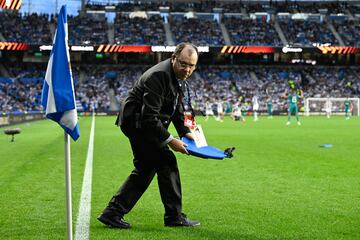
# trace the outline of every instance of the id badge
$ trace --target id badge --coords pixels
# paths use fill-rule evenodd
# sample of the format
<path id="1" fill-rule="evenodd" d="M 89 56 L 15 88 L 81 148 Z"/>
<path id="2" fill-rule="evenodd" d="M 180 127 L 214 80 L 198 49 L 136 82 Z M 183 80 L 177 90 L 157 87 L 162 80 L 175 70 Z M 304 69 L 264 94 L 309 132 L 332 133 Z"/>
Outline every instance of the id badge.
<path id="1" fill-rule="evenodd" d="M 197 148 L 208 146 L 207 143 L 204 133 L 202 129 L 201 125 L 197 125 L 192 129 L 190 129 L 191 132 Z"/>
<path id="2" fill-rule="evenodd" d="M 191 113 L 189 112 L 185 112 L 184 115 L 184 126 L 189 127 L 191 129 L 193 129 L 195 126 L 195 120 Z"/>

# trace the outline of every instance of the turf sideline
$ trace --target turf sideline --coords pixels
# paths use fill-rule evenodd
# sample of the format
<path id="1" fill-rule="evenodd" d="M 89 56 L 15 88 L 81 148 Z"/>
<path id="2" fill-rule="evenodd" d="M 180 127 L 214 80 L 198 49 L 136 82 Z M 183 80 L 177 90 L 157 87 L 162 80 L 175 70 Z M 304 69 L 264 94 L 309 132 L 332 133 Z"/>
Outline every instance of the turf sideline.
<path id="1" fill-rule="evenodd" d="M 84 174 L 83 178 L 83 182 L 80 200 L 78 216 L 76 221 L 75 240 L 88 240 L 89 238 L 90 215 L 91 209 L 91 198 L 92 178 L 93 158 L 94 140 L 95 118 L 93 113 L 92 118 L 92 122 L 89 141 L 87 156 Z"/>

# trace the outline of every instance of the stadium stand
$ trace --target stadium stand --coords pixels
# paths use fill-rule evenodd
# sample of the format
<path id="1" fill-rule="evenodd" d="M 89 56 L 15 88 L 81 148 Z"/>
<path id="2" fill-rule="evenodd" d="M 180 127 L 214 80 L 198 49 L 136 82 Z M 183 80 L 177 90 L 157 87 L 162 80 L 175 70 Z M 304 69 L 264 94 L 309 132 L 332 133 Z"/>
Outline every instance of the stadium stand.
<path id="1" fill-rule="evenodd" d="M 225 30 L 229 33 L 232 44 L 279 46 L 285 44 L 280 39 L 280 33 L 275 29 L 276 22 L 280 24 L 281 32 L 285 33 L 286 43 L 310 46 L 314 43 L 329 43 L 333 45 L 338 45 L 342 42 L 348 45 L 358 45 L 359 31 L 358 24 L 359 18 L 357 14 L 351 15 L 351 11 L 357 13 L 358 6 L 349 6 L 345 3 L 296 4 L 292 2 L 287 3 L 261 4 L 251 4 L 204 1 L 205 2 L 183 4 L 169 3 L 161 4 L 152 2 L 140 4 L 123 3 L 117 6 L 118 11 L 114 23 L 110 22 L 103 14 L 83 14 L 69 17 L 69 43 L 73 45 L 78 44 L 89 45 L 93 44 L 114 43 L 133 45 L 161 45 L 167 43 L 166 34 L 163 24 L 169 21 L 172 34 L 172 38 L 176 40 L 175 44 L 182 41 L 191 41 L 199 45 L 220 46 L 224 44 L 224 33 L 219 25 L 224 24 Z M 50 44 L 55 30 L 54 23 L 56 19 L 53 15 L 41 14 L 21 15 L 15 12 L 0 12 L 0 32 L 6 41 L 21 42 L 32 44 Z M 168 14 L 160 15 L 159 7 L 168 7 Z M 144 11 L 142 17 L 132 17 L 135 11 Z M 96 9 L 102 6 L 88 6 L 89 9 Z M 333 24 L 336 32 L 334 33 L 329 25 Z M 111 31 L 114 31 L 114 39 L 110 39 Z M 338 33 L 341 40 L 335 38 Z M 336 15 L 336 21 L 328 21 L 333 19 Z"/>
<path id="2" fill-rule="evenodd" d="M 164 28 L 162 19 L 160 15 L 156 15 L 140 17 L 131 17 L 128 15 L 118 14 L 115 19 L 114 25 L 115 33 L 115 43 L 119 44 L 132 45 L 166 45 L 166 36 Z"/>
<path id="3" fill-rule="evenodd" d="M 332 23 L 337 31 L 341 37 L 345 45 L 352 46 L 360 46 L 360 40 L 359 36 L 360 30 L 359 20 L 355 20 L 345 19 L 347 20 L 333 21 Z"/>
<path id="4" fill-rule="evenodd" d="M 286 20 L 282 19 L 279 23 L 289 43 L 294 45 L 303 46 L 311 46 L 315 43 L 329 43 L 332 45 L 339 45 L 339 43 L 332 32 L 330 30 L 325 23 L 315 21 L 307 20 L 292 20 L 288 19 Z"/>
<path id="5" fill-rule="evenodd" d="M 272 22 L 267 22 L 266 19 L 259 19 L 261 20 L 256 19 L 252 20 L 253 19 L 244 19 L 233 17 L 226 17 L 226 14 L 223 19 L 223 23 L 224 23 L 226 27 L 231 39 L 231 43 L 234 45 L 249 45 L 272 46 L 281 46 L 282 44 L 279 36 L 274 27 Z"/>
<path id="6" fill-rule="evenodd" d="M 260 102 L 264 103 L 268 94 L 274 98 L 274 110 L 284 111 L 287 100 L 283 98 L 288 86 L 288 79 L 292 80 L 304 89 L 305 97 L 326 97 L 330 95 L 334 97 L 340 97 L 344 96 L 355 97 L 360 94 L 359 68 L 327 67 L 306 67 L 254 66 L 231 66 L 200 65 L 189 83 L 191 87 L 191 93 L 198 109 L 205 104 L 206 99 L 226 99 L 235 101 L 241 94 L 246 102 L 250 102 L 254 94 L 259 96 Z M 79 100 L 84 111 L 90 111 L 93 105 L 97 111 L 110 111 L 110 103 L 109 90 L 113 89 L 118 107 L 142 72 L 150 66 L 146 65 L 135 66 L 125 65 L 121 66 L 107 65 L 73 65 L 73 71 L 77 101 Z M 0 78 L 0 99 L 3 112 L 20 111 L 41 111 L 40 100 L 44 72 L 39 72 L 30 65 L 28 69 L 14 78 Z M 25 69 L 27 66 L 21 65 L 17 69 Z M 260 110 L 265 110 L 265 105 L 262 105 Z M 347 85 L 351 81 L 351 88 Z M 79 75 L 83 76 L 80 81 Z M 236 86 L 234 91 L 233 86 Z"/>
<path id="7" fill-rule="evenodd" d="M 176 43 L 185 42 L 192 42 L 197 45 L 201 46 L 205 45 L 216 46 L 224 45 L 225 44 L 219 24 L 216 20 L 206 17 L 192 18 L 188 18 L 182 14 L 180 15 L 171 15 L 170 20 L 170 24 L 172 32 L 176 39 Z"/>
<path id="8" fill-rule="evenodd" d="M 52 42 L 52 38 L 50 27 L 49 15 L 45 14 L 41 14 L 33 13 L 30 15 L 24 14 L 26 15 L 22 16 L 16 12 L 5 11 L 0 13 L 0 32 L 6 40 L 4 41 L 15 42 L 23 42 L 31 44 L 48 44 Z"/>
<path id="9" fill-rule="evenodd" d="M 103 43 L 108 43 L 109 41 L 107 35 L 108 28 L 105 16 L 101 17 L 97 15 L 88 14 L 85 16 L 71 16 L 68 21 L 69 27 L 69 44 L 74 45 L 78 44 L 87 45 Z"/>
<path id="10" fill-rule="evenodd" d="M 334 45 L 359 46 L 360 35 L 359 20 L 360 7 L 343 2 L 304 4 L 293 2 L 265 4 L 261 3 L 249 4 L 238 2 L 205 1 L 180 3 L 163 1 L 159 2 L 132 3 L 128 2 L 115 5 L 117 12 L 113 23 L 103 15 L 83 12 L 76 16 L 69 16 L 69 45 L 95 45 L 113 43 L 124 45 L 169 45 L 169 38 L 174 40 L 173 44 L 185 41 L 190 41 L 197 45 L 215 47 L 219 48 L 227 44 L 249 46 L 260 46 L 283 47 L 287 42 L 290 46 L 313 47 L 313 43 Z M 238 65 L 233 63 L 238 56 L 224 56 L 208 55 L 211 59 L 200 63 L 193 77 L 195 81 L 190 81 L 194 104 L 199 108 L 203 107 L 206 99 L 224 99 L 234 101 L 242 94 L 245 102 L 249 102 L 254 94 L 259 95 L 260 102 L 265 102 L 267 93 L 274 97 L 274 110 L 285 110 L 284 93 L 288 87 L 288 79 L 292 80 L 305 91 L 305 96 L 318 97 L 341 97 L 346 96 L 355 97 L 360 94 L 359 67 L 321 65 L 317 66 L 293 66 L 283 62 L 258 65 L 266 58 L 259 60 L 258 56 L 251 55 L 246 63 L 242 62 Z M 100 111 L 119 110 L 122 101 L 135 81 L 151 62 L 164 58 L 156 54 L 146 57 L 139 55 L 133 59 L 127 56 L 116 57 L 108 63 L 99 59 L 98 64 L 84 56 L 86 64 L 77 62 L 72 64 L 77 99 L 83 110 L 88 112 L 93 107 Z M 36 63 L 29 62 L 25 63 L 15 57 L 10 61 L 0 62 L 0 87 L 1 112 L 26 112 L 42 110 L 40 104 L 41 87 L 45 74 L 46 62 Z M 56 16 L 44 14 L 22 14 L 12 11 L 0 11 L 0 40 L 12 42 L 22 42 L 35 45 L 51 44 L 55 29 Z M 103 4 L 86 5 L 87 10 L 102 10 Z M 334 60 L 329 57 L 323 64 L 334 64 Z M 136 61 L 136 65 L 123 64 Z M 165 26 L 170 27 L 168 33 Z M 228 34 L 229 41 L 225 40 Z"/>

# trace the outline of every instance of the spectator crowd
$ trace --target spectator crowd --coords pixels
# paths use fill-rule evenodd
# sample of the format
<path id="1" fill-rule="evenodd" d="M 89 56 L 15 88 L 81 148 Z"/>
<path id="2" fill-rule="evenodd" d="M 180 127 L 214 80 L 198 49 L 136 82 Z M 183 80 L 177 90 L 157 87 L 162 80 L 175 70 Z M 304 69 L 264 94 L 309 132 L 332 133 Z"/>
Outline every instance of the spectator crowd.
<path id="1" fill-rule="evenodd" d="M 311 46 L 315 43 L 329 43 L 333 45 L 360 46 L 360 7 L 343 2 L 330 2 L 302 3 L 294 1 L 246 4 L 241 1 L 235 2 L 209 1 L 190 1 L 178 3 L 172 1 L 142 2 L 138 1 L 128 2 L 119 1 L 116 5 L 116 15 L 112 22 L 102 14 L 93 14 L 82 12 L 75 16 L 69 16 L 69 45 L 95 45 L 111 43 L 126 45 L 174 45 L 180 42 L 191 42 L 197 45 L 220 47 L 226 45 L 265 46 L 282 46 L 286 44 L 304 46 Z M 275 110 L 284 110 L 286 101 L 283 97 L 291 81 L 304 90 L 305 97 L 335 97 L 358 96 L 360 92 L 360 75 L 358 67 L 351 68 L 316 66 L 311 67 L 277 66 L 200 65 L 190 81 L 193 104 L 198 109 L 204 108 L 206 101 L 236 101 L 241 96 L 242 101 L 249 102 L 254 95 L 258 96 L 260 102 L 264 102 L 269 95 L 273 98 Z M 148 66 L 136 65 L 125 65 L 117 66 L 111 65 L 75 64 L 73 70 L 77 100 L 81 109 L 87 111 L 94 109 L 104 111 L 118 109 L 135 81 Z M 46 64 L 22 64 L 16 63 L 0 63 L 2 69 L 6 69 L 9 75 L 0 77 L 0 112 L 25 112 L 42 110 L 40 103 L 42 85 L 45 74 Z M 56 27 L 56 15 L 40 14 L 21 14 L 15 11 L 0 11 L 0 41 L 25 43 L 37 45 L 51 44 Z M 86 5 L 88 10 L 98 10 L 103 8 L 102 4 Z"/>
<path id="2" fill-rule="evenodd" d="M 296 86 L 304 91 L 304 97 L 357 97 L 360 93 L 359 67 L 349 68 L 335 67 L 306 67 L 252 66 L 228 66 L 200 65 L 189 81 L 193 105 L 197 110 L 201 110 L 207 101 L 215 102 L 216 100 L 236 102 L 241 95 L 244 102 L 250 104 L 251 100 L 254 95 L 258 96 L 261 106 L 260 110 L 264 110 L 267 96 L 271 96 L 273 100 L 274 110 L 282 111 L 286 110 L 286 99 L 285 94 L 289 88 L 289 81 L 293 81 Z M 106 65 L 74 65 L 73 74 L 75 85 L 76 99 L 79 103 L 80 110 L 89 111 L 93 108 L 98 111 L 106 111 L 111 110 L 111 103 L 119 109 L 122 101 L 126 96 L 136 80 L 149 66 L 134 66 L 126 65 L 122 66 Z M 36 69 L 31 65 L 12 68 L 18 75 L 14 78 L 0 78 L 0 103 L 2 112 L 26 112 L 43 110 L 40 104 L 42 86 L 45 72 Z"/>
<path id="3" fill-rule="evenodd" d="M 291 2 L 268 4 L 251 4 L 209 1 L 202 1 L 178 4 L 167 2 L 161 3 L 139 3 L 119 5 L 114 21 L 107 19 L 105 14 L 93 13 L 82 13 L 76 16 L 69 16 L 69 45 L 95 45 L 112 43 L 127 45 L 164 45 L 177 44 L 184 41 L 190 41 L 198 45 L 216 46 L 231 45 L 248 45 L 275 46 L 294 45 L 311 46 L 315 44 L 322 44 L 359 46 L 360 32 L 360 10 L 358 6 L 341 3 L 329 3 L 303 4 Z M 56 20 L 57 16 L 45 14 L 24 14 L 8 11 L 0 11 L 0 40 L 10 42 L 22 42 L 30 44 L 50 44 L 56 28 Z M 164 13 L 159 9 L 164 6 L 169 6 L 168 12 Z"/>

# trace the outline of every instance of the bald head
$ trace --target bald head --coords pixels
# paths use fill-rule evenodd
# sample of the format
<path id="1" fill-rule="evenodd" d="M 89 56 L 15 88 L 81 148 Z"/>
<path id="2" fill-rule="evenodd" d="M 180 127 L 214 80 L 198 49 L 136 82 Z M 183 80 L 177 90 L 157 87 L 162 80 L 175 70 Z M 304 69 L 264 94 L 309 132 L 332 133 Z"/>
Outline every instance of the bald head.
<path id="1" fill-rule="evenodd" d="M 190 77 L 193 72 L 195 69 L 198 59 L 198 51 L 196 46 L 190 43 L 182 43 L 176 46 L 175 52 L 172 55 L 172 63 L 173 69 L 177 79 L 180 80 L 184 80 Z"/>
<path id="2" fill-rule="evenodd" d="M 197 53 L 196 51 L 192 46 L 188 45 L 182 50 L 181 54 L 182 54 L 187 57 L 190 57 L 192 55 L 196 55 L 197 57 Z"/>
<path id="3" fill-rule="evenodd" d="M 175 57 L 181 55 L 184 49 L 184 53 L 189 56 L 190 55 L 194 54 L 198 55 L 198 51 L 197 47 L 193 44 L 189 43 L 181 43 L 177 45 L 175 50 L 172 56 Z"/>

